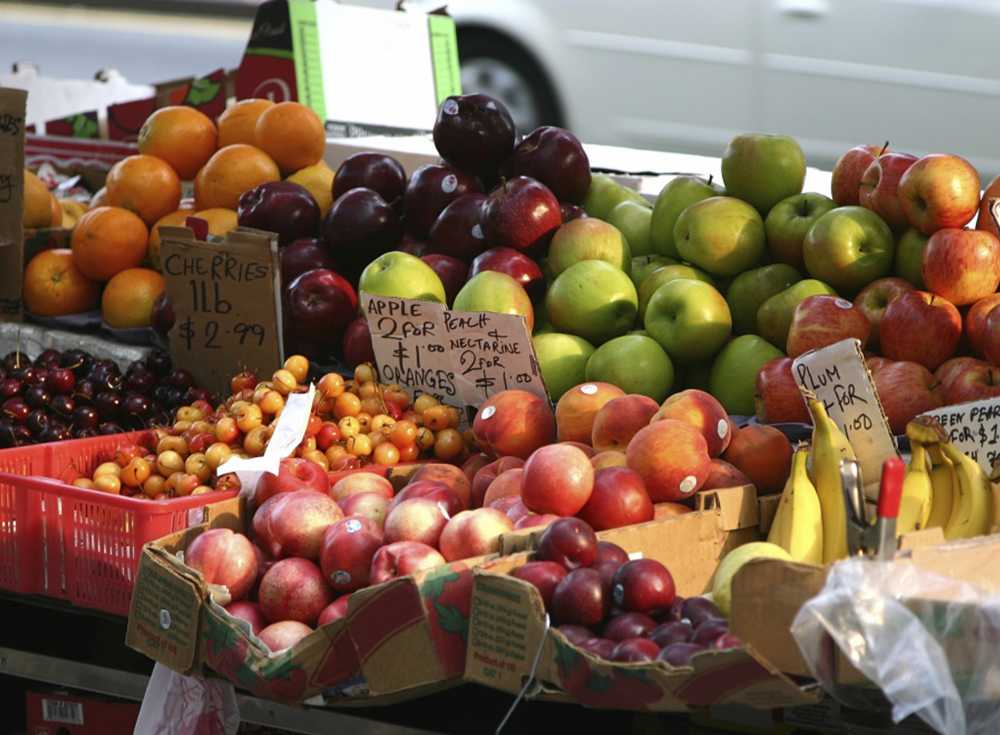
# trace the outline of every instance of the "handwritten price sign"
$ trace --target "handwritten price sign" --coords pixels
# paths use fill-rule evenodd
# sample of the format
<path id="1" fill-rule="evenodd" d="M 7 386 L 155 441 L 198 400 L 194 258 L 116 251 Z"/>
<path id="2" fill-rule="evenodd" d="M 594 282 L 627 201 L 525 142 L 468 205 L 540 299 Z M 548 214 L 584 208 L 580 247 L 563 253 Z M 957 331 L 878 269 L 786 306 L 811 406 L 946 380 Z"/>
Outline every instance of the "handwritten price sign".
<path id="1" fill-rule="evenodd" d="M 26 92 L 22 90 L 0 89 L 0 321 L 19 320 L 21 315 L 22 280 L 24 267 L 24 248 L 22 225 L 23 213 L 24 147 Z"/>
<path id="2" fill-rule="evenodd" d="M 977 461 L 985 471 L 991 472 L 994 462 L 1000 459 L 1000 398 L 992 398 L 942 408 L 929 411 L 922 415 L 936 418 L 947 433 L 951 441 L 963 452 Z"/>
<path id="3" fill-rule="evenodd" d="M 281 322 L 276 245 L 271 234 L 240 228 L 230 233 L 223 243 L 196 241 L 189 229 L 161 228 L 161 254 L 168 293 L 176 315 L 175 327 L 170 332 L 171 351 L 175 361 L 190 370 L 201 383 L 213 390 L 228 390 L 228 380 L 236 364 L 245 365 L 261 374 L 268 374 L 281 365 Z"/>
<path id="4" fill-rule="evenodd" d="M 395 298 L 362 293 L 361 302 L 371 331 L 377 365 L 383 382 L 395 382 L 415 392 L 431 394 L 440 400 L 475 407 L 495 393 L 512 388 L 524 389 L 545 397 L 545 389 L 523 317 L 489 312 L 455 312 L 438 303 Z"/>

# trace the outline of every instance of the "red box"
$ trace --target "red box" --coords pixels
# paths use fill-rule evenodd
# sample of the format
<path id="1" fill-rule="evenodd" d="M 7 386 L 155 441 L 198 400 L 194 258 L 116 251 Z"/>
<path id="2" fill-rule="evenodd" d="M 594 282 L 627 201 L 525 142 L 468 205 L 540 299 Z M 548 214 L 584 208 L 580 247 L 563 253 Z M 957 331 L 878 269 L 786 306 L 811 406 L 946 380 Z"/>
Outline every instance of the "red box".
<path id="1" fill-rule="evenodd" d="M 27 719 L 26 735 L 110 735 L 114 733 L 133 733 L 140 709 L 140 703 L 115 701 L 91 696 L 70 694 L 63 692 L 44 692 L 28 691 L 26 697 Z"/>

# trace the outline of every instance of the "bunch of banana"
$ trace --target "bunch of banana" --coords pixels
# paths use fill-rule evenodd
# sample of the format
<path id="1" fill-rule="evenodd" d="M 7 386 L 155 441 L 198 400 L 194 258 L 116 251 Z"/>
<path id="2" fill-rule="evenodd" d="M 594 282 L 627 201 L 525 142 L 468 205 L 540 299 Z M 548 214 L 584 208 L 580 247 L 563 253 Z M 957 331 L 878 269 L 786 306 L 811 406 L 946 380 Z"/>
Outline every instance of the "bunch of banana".
<path id="1" fill-rule="evenodd" d="M 847 438 L 832 419 L 827 414 L 824 403 L 810 395 L 806 401 L 813 423 L 812 445 L 809 474 L 818 496 L 822 521 L 822 563 L 827 564 L 848 556 L 846 520 L 846 511 L 840 471 L 840 462 L 845 459 L 856 460 L 855 454 Z"/>
<path id="2" fill-rule="evenodd" d="M 906 432 L 912 446 L 924 446 L 936 464 L 930 473 L 931 487 L 930 509 L 927 516 L 927 527 L 941 525 L 945 538 L 949 540 L 975 537 L 989 532 L 992 515 L 992 491 L 989 478 L 976 461 L 962 452 L 949 441 L 945 432 L 937 422 L 932 419 L 919 417 L 907 425 Z M 949 498 L 951 502 L 945 521 L 946 502 Z M 904 485 L 904 498 L 906 493 L 905 483 L 909 478 L 909 471 Z"/>
<path id="3" fill-rule="evenodd" d="M 819 565 L 823 564 L 823 526 L 820 502 L 815 488 L 807 473 L 807 462 L 809 454 L 807 447 L 799 446 L 793 456 L 791 470 L 783 491 L 766 541 L 783 547 L 795 561 Z"/>

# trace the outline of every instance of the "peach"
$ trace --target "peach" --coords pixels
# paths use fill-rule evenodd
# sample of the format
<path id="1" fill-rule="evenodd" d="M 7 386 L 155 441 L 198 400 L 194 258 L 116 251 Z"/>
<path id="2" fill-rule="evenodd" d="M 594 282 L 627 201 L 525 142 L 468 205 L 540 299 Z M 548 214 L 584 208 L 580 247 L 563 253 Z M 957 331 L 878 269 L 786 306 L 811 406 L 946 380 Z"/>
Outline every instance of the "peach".
<path id="1" fill-rule="evenodd" d="M 290 648 L 313 632 L 312 628 L 300 622 L 292 620 L 283 620 L 274 623 L 261 630 L 258 636 L 261 641 L 274 653 Z"/>
<path id="2" fill-rule="evenodd" d="M 492 507 L 503 511 L 515 524 L 522 518 L 529 515 L 534 515 L 524 504 L 520 497 L 514 498 L 503 498 L 495 502 Z M 507 504 L 504 503 L 509 500 L 515 501 Z"/>
<path id="3" fill-rule="evenodd" d="M 626 395 L 623 390 L 612 384 L 603 382 L 588 382 L 576 386 L 565 392 L 557 402 L 555 414 L 558 441 L 574 441 L 587 444 L 591 442 L 593 426 L 597 412 L 610 400 Z"/>
<path id="4" fill-rule="evenodd" d="M 793 451 L 790 442 L 783 433 L 774 427 L 763 425 L 750 425 L 737 430 L 723 458 L 744 473 L 752 482 L 760 493 L 771 493 L 781 491 L 789 475 Z"/>
<path id="5" fill-rule="evenodd" d="M 482 507 L 486 490 L 496 477 L 506 471 L 524 466 L 525 461 L 518 457 L 503 457 L 481 468 L 476 474 L 471 487 L 471 507 Z"/>
<path id="6" fill-rule="evenodd" d="M 411 484 L 418 481 L 434 481 L 442 483 L 448 486 L 461 502 L 463 510 L 470 507 L 471 491 L 471 483 L 463 471 L 455 465 L 440 463 L 429 463 L 421 466 L 412 476 L 410 480 Z"/>
<path id="7" fill-rule="evenodd" d="M 520 497 L 522 490 L 523 472 L 523 468 L 514 468 L 499 474 L 489 486 L 486 491 L 483 502 L 483 506 L 491 506 L 493 502 L 501 498 L 509 496 Z"/>
<path id="8" fill-rule="evenodd" d="M 529 514 L 518 519 L 514 525 L 514 530 L 520 530 L 526 528 L 544 527 L 560 519 L 562 517 L 552 514 Z"/>
<path id="9" fill-rule="evenodd" d="M 480 406 L 472 425 L 473 432 L 478 442 L 488 451 L 498 456 L 510 455 L 526 459 L 535 449 L 555 441 L 556 425 L 548 400 L 524 390 L 506 390 L 492 396 Z"/>
<path id="10" fill-rule="evenodd" d="M 353 494 L 377 492 L 391 499 L 395 492 L 391 482 L 383 476 L 369 472 L 354 472 L 341 478 L 331 487 L 330 492 L 331 497 L 338 502 Z"/>
<path id="11" fill-rule="evenodd" d="M 400 541 L 416 541 L 435 548 L 442 531 L 450 517 L 447 513 L 445 504 L 426 497 L 416 497 L 402 502 L 390 511 L 385 521 L 385 538 L 388 543 Z"/>
<path id="12" fill-rule="evenodd" d="M 625 467 L 612 467 L 596 471 L 594 479 L 594 488 L 585 506 L 579 511 L 578 516 L 596 531 L 625 526 L 653 520 L 654 508 L 642 478 L 638 473 Z"/>
<path id="13" fill-rule="evenodd" d="M 461 468 L 471 483 L 479 469 L 493 462 L 493 458 L 486 454 L 481 452 L 477 452 L 469 457 L 463 464 Z"/>
<path id="14" fill-rule="evenodd" d="M 243 601 L 237 601 L 225 606 L 225 610 L 231 615 L 247 622 L 250 626 L 253 633 L 259 636 L 260 632 L 268 625 L 258 604 L 253 602 Z"/>
<path id="15" fill-rule="evenodd" d="M 253 545 L 248 538 L 229 529 L 220 528 L 208 530 L 198 536 L 188 547 L 185 554 L 185 563 L 200 572 L 208 584 L 222 585 L 228 588 L 232 602 L 238 601 L 246 596 L 256 580 L 258 571 L 258 557 Z"/>
<path id="16" fill-rule="evenodd" d="M 605 450 L 597 453 L 591 459 L 591 463 L 595 470 L 597 470 L 609 467 L 619 466 L 623 467 L 627 465 L 627 459 L 624 451 L 614 450 Z"/>
<path id="17" fill-rule="evenodd" d="M 492 508 L 479 508 L 461 512 L 449 521 L 441 535 L 439 544 L 442 555 L 448 561 L 470 558 L 498 552 L 500 547 L 500 536 L 514 529 L 510 518 L 500 511 Z"/>
<path id="18" fill-rule="evenodd" d="M 345 517 L 355 516 L 369 519 L 381 528 L 383 527 L 391 500 L 381 493 L 375 492 L 365 492 L 349 495 L 338 503 Z"/>
<path id="19" fill-rule="evenodd" d="M 745 473 L 727 461 L 716 458 L 711 460 L 708 477 L 700 490 L 707 490 L 753 484 Z"/>
<path id="20" fill-rule="evenodd" d="M 258 596 L 261 609 L 265 617 L 272 623 L 285 620 L 294 620 L 307 625 L 314 625 L 321 611 L 333 600 L 332 592 L 327 584 L 319 567 L 309 560 L 298 558 L 290 558 L 276 562 L 264 576 L 261 581 Z"/>
<path id="21" fill-rule="evenodd" d="M 534 513 L 543 514 L 549 513 L 562 516 L 573 516 L 587 503 L 594 486 L 594 470 L 587 455 L 575 447 L 565 444 L 556 444 L 541 448 L 531 455 L 525 465 L 522 480 L 522 498 L 526 507 Z"/>
<path id="22" fill-rule="evenodd" d="M 273 496 L 260 507 L 254 517 L 253 526 L 259 542 L 276 560 L 294 556 L 314 560 L 318 560 L 324 532 L 327 528 L 343 518 L 343 512 L 336 502 L 327 495 L 314 492 L 287 492 Z"/>
<path id="23" fill-rule="evenodd" d="M 444 505 L 446 514 L 450 517 L 465 509 L 461 501 L 448 485 L 439 481 L 429 480 L 419 480 L 406 485 L 393 499 L 389 505 L 388 511 L 390 512 L 398 505 L 407 500 L 415 498 L 428 498 Z"/>
<path id="24" fill-rule="evenodd" d="M 348 603 L 350 595 L 345 594 L 335 600 L 331 603 L 320 613 L 317 624 L 319 626 L 325 625 L 339 619 L 346 617 L 348 612 Z"/>
<path id="25" fill-rule="evenodd" d="M 579 449 L 586 454 L 588 458 L 592 457 L 596 452 L 594 448 L 588 444 L 575 441 L 564 441 L 559 443 L 567 446 L 571 446 Z"/>
<path id="26" fill-rule="evenodd" d="M 255 493 L 255 502 L 259 505 L 275 494 L 284 493 L 300 490 L 312 490 L 325 493 L 329 490 L 329 483 L 325 472 L 318 465 L 302 458 L 289 457 L 281 460 L 278 475 L 266 474 L 262 475 Z M 213 434 L 212 441 L 216 440 Z"/>
<path id="27" fill-rule="evenodd" d="M 595 416 L 591 436 L 591 444 L 597 452 L 612 450 L 624 451 L 634 434 L 647 425 L 660 408 L 653 399 L 643 395 L 630 394 L 610 400 L 602 406 Z"/>
<path id="28" fill-rule="evenodd" d="M 664 419 L 655 421 L 638 432 L 629 444 L 626 452 L 628 467 L 636 471 L 644 481 L 651 500 L 655 502 L 682 500 L 692 495 L 703 485 L 709 470 L 710 460 L 705 439 L 701 432 L 690 424 L 673 419 Z"/>
<path id="29" fill-rule="evenodd" d="M 369 519 L 358 517 L 350 517 L 342 520 L 328 528 L 324 535 L 320 556 L 320 566 L 325 578 L 336 593 L 348 593 L 368 585 L 372 558 L 383 543 L 383 532 L 381 527 Z"/>
<path id="30" fill-rule="evenodd" d="M 711 457 L 720 456 L 729 444 L 732 436 L 732 425 L 725 409 L 715 397 L 704 391 L 696 389 L 687 389 L 668 397 L 653 417 L 653 421 L 664 419 L 675 419 L 689 424 L 699 430 L 704 437 Z"/>

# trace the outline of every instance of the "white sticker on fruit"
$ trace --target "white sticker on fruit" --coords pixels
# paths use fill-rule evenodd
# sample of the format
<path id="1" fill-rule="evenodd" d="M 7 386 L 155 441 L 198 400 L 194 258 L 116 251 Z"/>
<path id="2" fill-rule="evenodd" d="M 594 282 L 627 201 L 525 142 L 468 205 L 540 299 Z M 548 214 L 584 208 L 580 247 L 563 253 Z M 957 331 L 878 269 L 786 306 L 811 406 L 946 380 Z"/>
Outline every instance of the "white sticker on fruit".
<path id="1" fill-rule="evenodd" d="M 442 191 L 446 193 L 452 193 L 458 188 L 458 178 L 453 174 L 449 174 L 442 179 L 441 186 Z"/>
<path id="2" fill-rule="evenodd" d="M 351 518 L 346 521 L 344 526 L 347 533 L 353 534 L 359 532 L 362 528 L 361 522 L 357 519 Z"/>
<path id="3" fill-rule="evenodd" d="M 588 383 L 581 386 L 579 391 L 587 395 L 594 395 L 599 391 L 598 386 L 592 383 Z"/>
<path id="4" fill-rule="evenodd" d="M 679 485 L 679 491 L 683 494 L 689 494 L 693 492 L 697 485 L 697 480 L 693 475 L 688 475 L 683 479 Z"/>
<path id="5" fill-rule="evenodd" d="M 496 412 L 496 406 L 491 405 L 484 408 L 480 413 L 480 417 L 485 420 L 490 419 Z"/>
<path id="6" fill-rule="evenodd" d="M 343 570 L 337 570 L 333 576 L 333 584 L 340 586 L 345 586 L 351 584 L 351 577 L 350 573 Z"/>
<path id="7" fill-rule="evenodd" d="M 616 604 L 620 606 L 622 603 L 624 596 L 624 590 L 622 584 L 616 584 L 613 589 L 612 596 Z"/>
<path id="8" fill-rule="evenodd" d="M 719 438 L 722 439 L 727 435 L 729 429 L 729 425 L 728 421 L 724 419 L 720 419 L 717 425 L 717 433 Z"/>
<path id="9" fill-rule="evenodd" d="M 471 234 L 473 238 L 481 240 L 484 239 L 484 236 L 482 228 L 480 224 L 475 224 L 471 229 Z"/>
<path id="10" fill-rule="evenodd" d="M 457 102 L 453 99 L 447 99 L 442 106 L 442 110 L 445 114 L 450 115 L 454 115 L 458 113 L 459 109 Z"/>
<path id="11" fill-rule="evenodd" d="M 645 558 L 642 551 L 629 552 L 628 556 L 629 560 L 638 560 Z"/>
<path id="12" fill-rule="evenodd" d="M 159 613 L 159 622 L 162 629 L 167 630 L 171 627 L 172 623 L 172 619 L 171 615 L 169 611 L 165 609 L 161 609 Z"/>
<path id="13" fill-rule="evenodd" d="M 851 302 L 841 298 L 835 298 L 834 302 L 836 306 L 842 309 L 850 309 L 854 306 Z"/>

